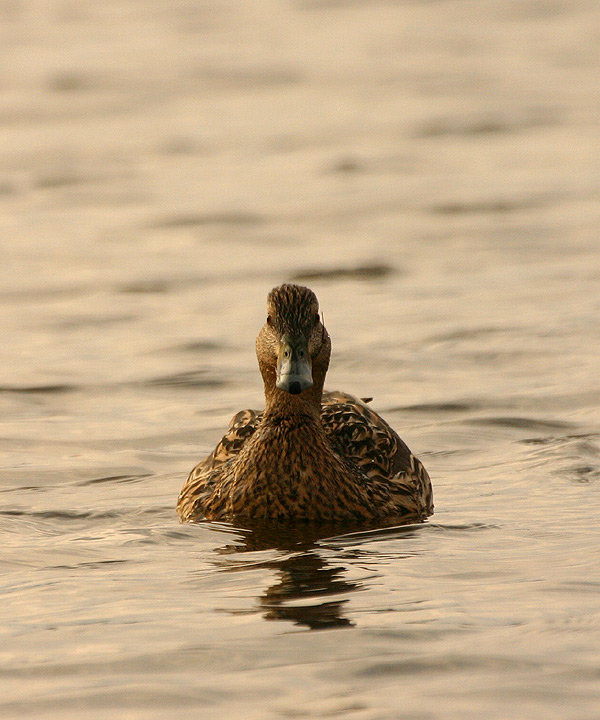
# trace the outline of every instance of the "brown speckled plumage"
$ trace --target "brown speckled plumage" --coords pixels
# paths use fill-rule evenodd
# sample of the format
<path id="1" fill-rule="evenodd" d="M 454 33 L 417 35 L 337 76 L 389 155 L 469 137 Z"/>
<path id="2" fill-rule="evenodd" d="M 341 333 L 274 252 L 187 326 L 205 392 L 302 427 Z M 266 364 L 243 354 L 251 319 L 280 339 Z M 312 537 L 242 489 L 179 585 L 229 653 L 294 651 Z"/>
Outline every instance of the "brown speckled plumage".
<path id="1" fill-rule="evenodd" d="M 432 489 L 427 471 L 390 426 L 362 400 L 342 392 L 322 392 L 331 349 L 329 337 L 319 317 L 317 299 L 309 289 L 294 285 L 283 285 L 269 293 L 267 322 L 257 337 L 257 354 L 265 388 L 266 407 L 264 411 L 243 410 L 234 416 L 227 432 L 212 453 L 192 470 L 180 494 L 177 509 L 181 520 L 218 519 L 340 521 L 344 520 L 369 521 L 375 519 L 422 520 L 433 512 Z M 277 387 L 283 344 L 291 337 L 307 350 L 313 386 L 295 394 Z"/>

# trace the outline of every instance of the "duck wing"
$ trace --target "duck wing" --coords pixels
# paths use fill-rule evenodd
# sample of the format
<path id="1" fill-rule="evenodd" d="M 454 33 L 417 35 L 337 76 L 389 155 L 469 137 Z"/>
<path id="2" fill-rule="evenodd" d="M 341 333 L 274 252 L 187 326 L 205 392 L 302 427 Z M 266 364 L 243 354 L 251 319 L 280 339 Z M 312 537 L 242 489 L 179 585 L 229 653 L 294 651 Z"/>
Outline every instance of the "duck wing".
<path id="1" fill-rule="evenodd" d="M 254 433 L 259 424 L 264 413 L 250 409 L 246 409 L 238 412 L 231 420 L 227 431 L 214 450 L 197 468 L 202 467 L 203 470 L 212 469 L 236 456 L 238 454 L 245 443 Z"/>
<path id="2" fill-rule="evenodd" d="M 245 443 L 254 433 L 262 418 L 262 412 L 248 409 L 239 412 L 232 418 L 227 431 L 211 454 L 195 466 L 189 475 L 179 495 L 177 506 L 178 514 L 182 520 L 187 520 L 196 515 L 200 516 L 205 503 L 211 496 L 219 482 L 223 477 L 224 465 L 238 454 Z"/>
<path id="3" fill-rule="evenodd" d="M 321 416 L 324 428 L 333 447 L 337 453 L 353 462 L 370 480 L 387 483 L 394 494 L 406 496 L 406 502 L 415 505 L 415 512 L 430 515 L 433 511 L 431 481 L 425 468 L 404 442 L 382 417 L 368 407 L 366 402 L 346 393 L 337 391 L 323 393 Z"/>

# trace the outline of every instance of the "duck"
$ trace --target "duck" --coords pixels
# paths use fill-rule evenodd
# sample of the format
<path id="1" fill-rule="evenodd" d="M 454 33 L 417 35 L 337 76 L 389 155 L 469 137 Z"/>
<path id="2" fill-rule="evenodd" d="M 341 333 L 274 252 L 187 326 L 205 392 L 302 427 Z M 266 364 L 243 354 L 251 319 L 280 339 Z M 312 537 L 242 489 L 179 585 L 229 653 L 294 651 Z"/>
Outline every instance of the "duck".
<path id="1" fill-rule="evenodd" d="M 371 398 L 359 398 L 341 391 L 324 391 L 324 385 L 331 354 L 331 340 L 324 324 L 315 292 L 306 287 L 286 282 L 268 293 L 266 320 L 256 339 L 256 352 L 265 392 L 265 410 L 242 410 L 233 417 L 225 434 L 211 454 L 193 468 L 178 497 L 177 512 L 181 521 L 248 521 L 296 523 L 364 522 L 383 521 L 422 522 L 434 512 L 431 480 L 424 466 L 387 422 L 367 405 Z"/>

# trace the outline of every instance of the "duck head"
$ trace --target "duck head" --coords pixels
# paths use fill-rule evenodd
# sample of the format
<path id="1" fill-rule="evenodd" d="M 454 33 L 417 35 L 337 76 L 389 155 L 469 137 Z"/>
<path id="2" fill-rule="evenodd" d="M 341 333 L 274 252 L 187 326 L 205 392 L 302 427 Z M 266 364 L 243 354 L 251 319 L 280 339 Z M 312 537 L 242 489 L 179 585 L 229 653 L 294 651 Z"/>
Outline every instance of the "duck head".
<path id="1" fill-rule="evenodd" d="M 285 284 L 273 289 L 268 295 L 266 321 L 259 333 L 256 344 L 258 362 L 265 385 L 267 400 L 274 395 L 282 399 L 281 392 L 286 396 L 297 396 L 301 399 L 320 405 L 322 391 L 331 351 L 330 339 L 319 314 L 319 306 L 315 294 L 308 288 L 291 284 Z"/>

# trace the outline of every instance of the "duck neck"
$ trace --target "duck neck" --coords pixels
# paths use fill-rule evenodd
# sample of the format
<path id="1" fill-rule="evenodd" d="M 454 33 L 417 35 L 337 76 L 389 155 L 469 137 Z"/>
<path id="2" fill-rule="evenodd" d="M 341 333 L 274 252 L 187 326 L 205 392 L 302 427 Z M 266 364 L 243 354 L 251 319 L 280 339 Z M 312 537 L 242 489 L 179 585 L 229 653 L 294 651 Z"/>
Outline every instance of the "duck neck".
<path id="1" fill-rule="evenodd" d="M 274 373 L 263 375 L 265 390 L 265 412 L 264 416 L 267 421 L 271 419 L 285 417 L 291 420 L 295 417 L 304 419 L 311 417 L 320 424 L 321 403 L 325 373 L 320 373 L 316 367 L 313 371 L 313 386 L 299 394 L 293 395 L 276 387 L 276 378 Z"/>

